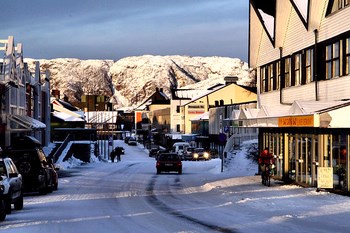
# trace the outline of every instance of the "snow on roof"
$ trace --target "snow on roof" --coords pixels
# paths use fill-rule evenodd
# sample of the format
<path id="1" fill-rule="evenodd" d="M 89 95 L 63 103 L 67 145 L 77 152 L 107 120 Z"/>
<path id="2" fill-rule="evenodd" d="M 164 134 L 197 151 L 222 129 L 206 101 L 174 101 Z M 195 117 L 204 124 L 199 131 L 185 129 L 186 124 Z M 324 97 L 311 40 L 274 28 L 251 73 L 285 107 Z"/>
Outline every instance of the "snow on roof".
<path id="1" fill-rule="evenodd" d="M 66 113 L 62 112 L 59 112 L 55 111 L 51 114 L 56 117 L 67 122 L 83 122 L 85 121 L 81 118 L 76 117 Z"/>
<path id="2" fill-rule="evenodd" d="M 209 120 L 209 112 L 206 112 L 190 119 L 190 121 L 196 121 L 205 120 Z"/>

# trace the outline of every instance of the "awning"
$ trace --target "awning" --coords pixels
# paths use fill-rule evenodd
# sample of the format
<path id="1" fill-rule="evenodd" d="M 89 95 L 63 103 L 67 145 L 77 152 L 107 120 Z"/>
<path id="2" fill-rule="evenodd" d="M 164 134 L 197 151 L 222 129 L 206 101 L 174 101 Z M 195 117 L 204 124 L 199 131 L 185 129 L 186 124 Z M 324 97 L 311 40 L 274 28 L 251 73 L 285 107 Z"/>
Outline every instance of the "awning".
<path id="1" fill-rule="evenodd" d="M 279 112 L 272 112 L 265 106 L 261 108 L 257 116 L 248 116 L 244 114 L 240 114 L 240 117 L 234 121 L 238 126 L 245 127 L 309 127 L 332 128 L 350 128 L 350 124 L 347 118 L 350 114 L 350 101 L 295 101 L 292 105 L 288 107 L 287 111 L 279 109 Z"/>
<path id="2" fill-rule="evenodd" d="M 28 130 L 35 130 L 42 129 L 46 128 L 46 125 L 38 120 L 35 119 L 25 115 L 8 115 L 8 119 L 10 122 L 10 129 L 13 130 L 23 129 Z"/>

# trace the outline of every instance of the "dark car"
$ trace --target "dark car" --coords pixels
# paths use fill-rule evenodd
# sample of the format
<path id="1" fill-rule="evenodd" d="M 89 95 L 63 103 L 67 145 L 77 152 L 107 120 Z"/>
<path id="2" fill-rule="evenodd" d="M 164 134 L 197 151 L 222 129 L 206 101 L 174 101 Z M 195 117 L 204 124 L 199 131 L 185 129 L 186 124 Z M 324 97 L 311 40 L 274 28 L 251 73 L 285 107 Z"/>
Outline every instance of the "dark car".
<path id="1" fill-rule="evenodd" d="M 208 160 L 210 159 L 210 155 L 209 152 L 205 151 L 205 149 L 203 148 L 196 148 L 193 153 L 193 160 Z"/>
<path id="2" fill-rule="evenodd" d="M 157 174 L 159 174 L 162 172 L 172 172 L 170 171 L 178 172 L 178 174 L 182 174 L 182 163 L 180 157 L 175 153 L 163 153 L 159 155 L 157 160 L 156 165 Z"/>
<path id="3" fill-rule="evenodd" d="M 11 205 L 14 205 L 15 210 L 19 210 L 23 209 L 23 205 L 22 182 L 22 177 L 12 160 L 9 158 L 0 158 L 0 180 L 3 185 L 3 192 L 1 195 L 1 200 L 3 200 L 5 205 L 5 213 L 10 215 L 11 211 Z M 2 221 L 5 217 L 2 211 L 0 218 Z"/>
<path id="4" fill-rule="evenodd" d="M 124 139 L 124 143 L 128 143 L 128 142 L 131 137 L 130 136 L 126 136 Z"/>
<path id="5" fill-rule="evenodd" d="M 54 176 L 53 178 L 54 169 L 47 161 L 46 157 L 39 141 L 32 137 L 28 136 L 16 140 L 15 147 L 6 149 L 6 155 L 12 159 L 16 166 L 18 170 L 21 174 L 23 179 L 23 192 L 30 192 L 37 191 L 45 195 L 48 192 L 52 192 L 54 188 Z M 23 139 L 22 147 L 16 145 Z M 32 143 L 27 143 L 29 139 Z"/>
<path id="6" fill-rule="evenodd" d="M 166 149 L 160 149 L 156 152 L 155 156 L 155 160 L 157 160 L 160 154 L 167 153 L 171 152 L 170 151 Z"/>

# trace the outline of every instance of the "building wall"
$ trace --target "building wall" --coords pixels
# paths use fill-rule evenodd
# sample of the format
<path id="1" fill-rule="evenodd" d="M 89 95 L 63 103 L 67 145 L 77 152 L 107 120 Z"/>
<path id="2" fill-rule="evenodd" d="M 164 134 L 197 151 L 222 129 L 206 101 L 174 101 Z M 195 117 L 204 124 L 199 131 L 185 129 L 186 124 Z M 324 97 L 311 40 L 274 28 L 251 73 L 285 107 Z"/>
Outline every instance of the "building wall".
<path id="1" fill-rule="evenodd" d="M 191 123 L 190 119 L 198 116 L 199 115 L 209 111 L 209 107 L 213 107 L 219 104 L 221 99 L 223 105 L 244 103 L 247 102 L 256 101 L 257 97 L 256 93 L 251 92 L 244 88 L 235 84 L 230 84 L 220 89 L 189 103 L 184 106 L 185 128 L 185 133 L 191 133 Z M 204 106 L 201 108 L 191 108 L 191 106 Z"/>

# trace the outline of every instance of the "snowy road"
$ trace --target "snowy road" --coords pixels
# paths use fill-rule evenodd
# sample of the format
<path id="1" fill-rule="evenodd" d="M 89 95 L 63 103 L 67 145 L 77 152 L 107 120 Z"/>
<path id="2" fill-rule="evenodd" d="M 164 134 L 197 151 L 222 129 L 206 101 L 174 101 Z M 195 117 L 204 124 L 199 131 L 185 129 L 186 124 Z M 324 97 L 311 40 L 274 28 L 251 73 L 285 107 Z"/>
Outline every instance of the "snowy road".
<path id="1" fill-rule="evenodd" d="M 269 188 L 262 186 L 258 176 L 235 177 L 239 169 L 220 173 L 220 160 L 213 160 L 205 162 L 183 162 L 183 175 L 173 173 L 156 175 L 154 159 L 149 157 L 141 147 L 130 147 L 123 145 L 126 149 L 126 155 L 122 156 L 122 163 L 93 163 L 70 169 L 67 177 L 61 177 L 59 190 L 47 195 L 26 195 L 24 205 L 24 209 L 7 216 L 5 221 L 0 223 L 0 232 L 48 232 L 52 233 L 59 232 L 91 232 L 95 233 L 114 232 L 182 232 L 309 232 L 348 232 L 350 215 L 350 198 L 322 192 L 318 193 L 313 189 L 300 188 L 296 186 L 285 186 L 276 182 Z M 236 158 L 231 163 L 238 164 L 240 160 Z"/>

